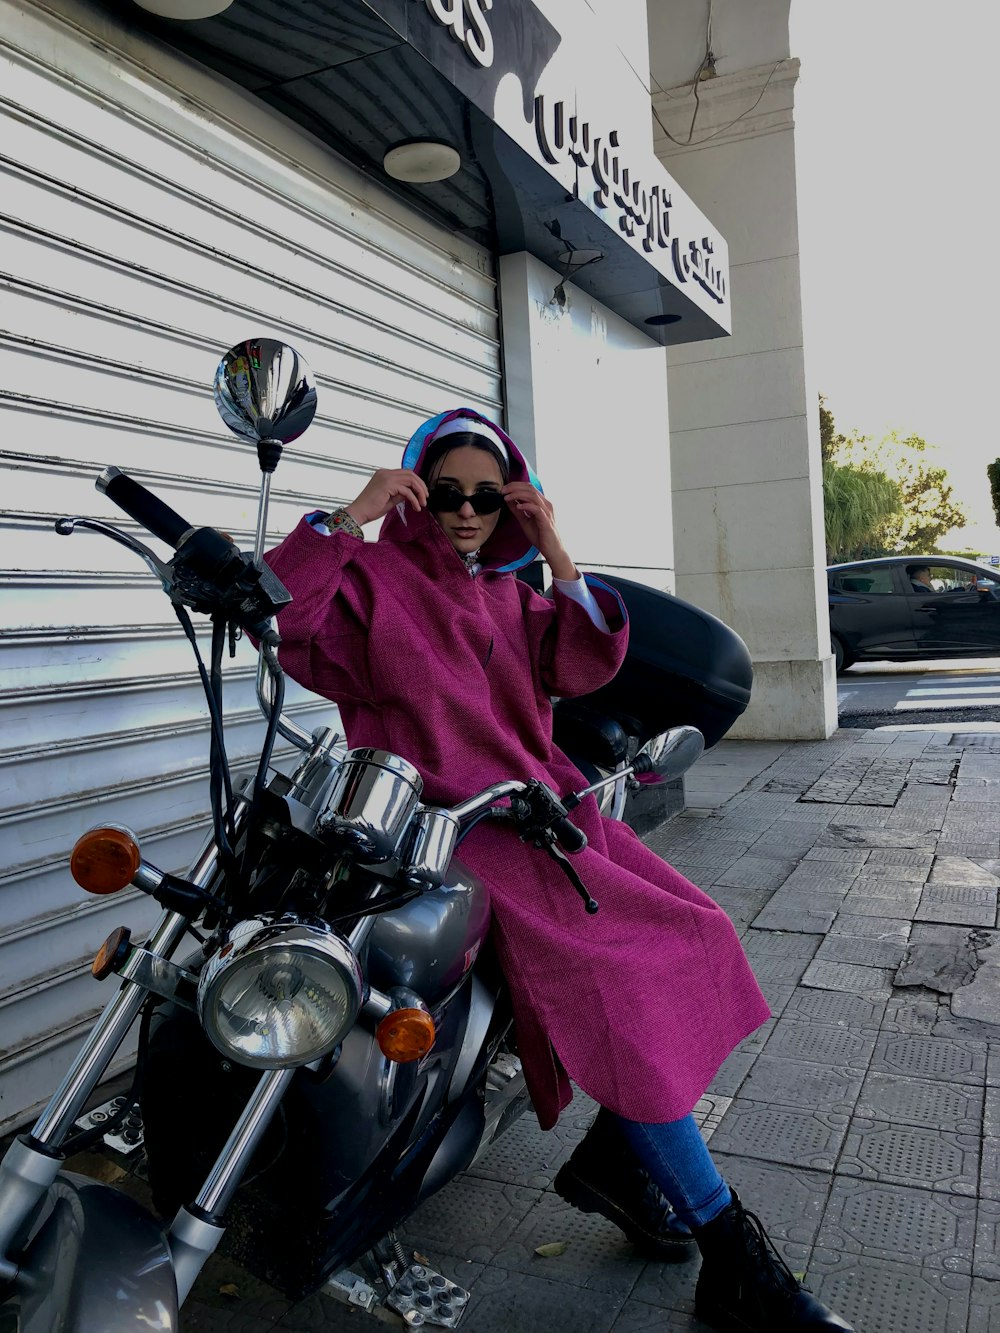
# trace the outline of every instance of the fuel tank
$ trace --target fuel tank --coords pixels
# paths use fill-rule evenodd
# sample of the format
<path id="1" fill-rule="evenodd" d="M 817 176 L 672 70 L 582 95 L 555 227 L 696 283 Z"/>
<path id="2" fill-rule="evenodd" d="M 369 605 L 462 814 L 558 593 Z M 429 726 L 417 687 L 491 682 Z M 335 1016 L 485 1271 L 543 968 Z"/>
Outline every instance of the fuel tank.
<path id="1" fill-rule="evenodd" d="M 372 986 L 384 991 L 403 985 L 415 991 L 431 1008 L 457 987 L 472 967 L 487 936 L 490 918 L 489 890 L 465 867 L 455 859 L 442 886 L 427 890 L 405 906 L 380 916 L 368 939 L 365 972 Z"/>

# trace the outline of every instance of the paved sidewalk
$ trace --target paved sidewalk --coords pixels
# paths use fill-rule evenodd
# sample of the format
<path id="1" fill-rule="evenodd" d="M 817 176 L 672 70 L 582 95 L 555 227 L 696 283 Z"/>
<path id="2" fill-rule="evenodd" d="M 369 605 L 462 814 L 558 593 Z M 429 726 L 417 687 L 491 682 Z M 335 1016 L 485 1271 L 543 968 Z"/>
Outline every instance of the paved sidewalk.
<path id="1" fill-rule="evenodd" d="M 794 1271 L 863 1333 L 1000 1333 L 1000 947 L 994 951 L 1000 881 L 1000 734 L 953 733 L 944 724 L 939 731 L 840 731 L 829 742 L 780 745 L 724 743 L 700 762 L 688 781 L 689 810 L 649 838 L 650 845 L 708 891 L 732 915 L 775 1017 L 728 1059 L 698 1111 L 725 1176 L 762 1218 Z M 589 1124 L 594 1105 L 579 1096 L 554 1132 L 545 1135 L 526 1117 L 471 1171 L 425 1205 L 410 1222 L 408 1240 L 450 1276 L 473 1290 L 463 1333 L 638 1333 L 704 1329 L 691 1313 L 697 1262 L 669 1267 L 643 1261 L 610 1223 L 576 1214 L 552 1192 L 551 1180 Z M 378 1325 L 320 1296 L 292 1306 L 219 1258 L 196 1286 L 182 1323 L 190 1330 L 364 1330 Z M 561 1254 L 543 1259 L 536 1248 L 552 1241 L 566 1244 Z"/>

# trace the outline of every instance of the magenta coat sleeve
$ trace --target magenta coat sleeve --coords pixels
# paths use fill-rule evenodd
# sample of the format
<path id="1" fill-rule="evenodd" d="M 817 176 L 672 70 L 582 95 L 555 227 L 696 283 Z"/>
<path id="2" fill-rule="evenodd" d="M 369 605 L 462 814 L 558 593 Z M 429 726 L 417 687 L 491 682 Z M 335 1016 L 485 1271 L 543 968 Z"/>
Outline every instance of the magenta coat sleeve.
<path id="1" fill-rule="evenodd" d="M 605 618 L 610 633 L 597 628 L 581 605 L 554 588 L 552 599 L 541 597 L 520 581 L 517 586 L 521 593 L 529 644 L 543 690 L 549 695 L 571 697 L 588 693 L 609 682 L 617 672 L 625 656 L 628 642 L 627 613 L 618 595 L 607 585 L 588 575 L 586 580 Z"/>
<path id="2" fill-rule="evenodd" d="M 308 689 L 335 700 L 370 701 L 372 692 L 367 662 L 367 627 L 371 618 L 370 584 L 364 566 L 365 542 L 342 532 L 322 536 L 304 518 L 282 543 L 264 556 L 267 562 L 291 593 L 294 600 L 277 617 L 280 637 L 279 661 L 291 678 Z"/>

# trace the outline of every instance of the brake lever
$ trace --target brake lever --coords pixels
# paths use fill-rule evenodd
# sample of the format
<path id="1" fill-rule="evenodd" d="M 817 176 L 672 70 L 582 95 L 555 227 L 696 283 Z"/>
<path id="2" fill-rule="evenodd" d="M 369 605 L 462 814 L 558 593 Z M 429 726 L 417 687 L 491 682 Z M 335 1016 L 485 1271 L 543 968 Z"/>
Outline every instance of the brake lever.
<path id="1" fill-rule="evenodd" d="M 169 592 L 171 585 L 171 573 L 167 565 L 156 556 L 153 551 L 135 538 L 103 521 L 76 516 L 76 517 L 59 517 L 54 524 L 56 533 L 63 536 L 72 535 L 79 527 L 107 537 L 139 556 Z"/>

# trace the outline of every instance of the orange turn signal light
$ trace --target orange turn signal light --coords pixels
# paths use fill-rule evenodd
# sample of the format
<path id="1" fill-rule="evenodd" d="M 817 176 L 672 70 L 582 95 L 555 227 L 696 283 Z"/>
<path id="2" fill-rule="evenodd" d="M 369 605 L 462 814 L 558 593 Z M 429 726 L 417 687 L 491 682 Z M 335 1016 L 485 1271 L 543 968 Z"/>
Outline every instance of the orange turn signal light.
<path id="1" fill-rule="evenodd" d="M 421 1058 L 428 1053 L 433 1046 L 436 1034 L 434 1021 L 430 1014 L 424 1010 L 416 1008 L 402 1008 L 391 1012 L 379 1022 L 376 1031 L 376 1039 L 382 1052 L 388 1060 L 401 1063 L 410 1062 Z"/>
<path id="2" fill-rule="evenodd" d="M 119 926 L 105 940 L 94 959 L 91 969 L 93 979 L 102 980 L 120 968 L 127 959 L 131 949 L 129 928 Z"/>
<path id="3" fill-rule="evenodd" d="M 130 884 L 141 864 L 141 854 L 134 836 L 126 829 L 111 826 L 91 829 L 76 842 L 70 857 L 70 869 L 75 882 L 88 892 L 99 895 L 111 894 L 120 891 Z"/>

